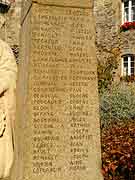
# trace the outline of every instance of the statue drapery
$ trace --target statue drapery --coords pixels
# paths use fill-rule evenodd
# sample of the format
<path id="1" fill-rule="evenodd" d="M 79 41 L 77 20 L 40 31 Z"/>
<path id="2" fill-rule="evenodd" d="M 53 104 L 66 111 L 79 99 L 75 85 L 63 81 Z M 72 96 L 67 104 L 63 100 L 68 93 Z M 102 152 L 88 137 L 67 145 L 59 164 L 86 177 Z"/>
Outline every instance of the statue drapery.
<path id="1" fill-rule="evenodd" d="M 8 44 L 0 40 L 0 178 L 5 178 L 9 176 L 11 168 L 13 163 L 14 155 L 14 130 L 15 112 L 15 91 L 16 85 L 17 67 L 16 62 L 13 54 L 11 49 L 8 45 Z"/>

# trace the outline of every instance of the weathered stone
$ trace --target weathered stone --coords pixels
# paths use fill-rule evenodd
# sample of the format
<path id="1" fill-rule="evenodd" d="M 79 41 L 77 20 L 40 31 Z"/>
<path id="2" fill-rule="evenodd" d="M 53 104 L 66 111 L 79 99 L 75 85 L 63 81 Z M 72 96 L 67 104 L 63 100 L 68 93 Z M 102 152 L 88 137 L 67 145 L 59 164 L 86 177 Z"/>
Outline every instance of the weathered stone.
<path id="1" fill-rule="evenodd" d="M 83 1 L 83 4 L 79 3 L 81 1 L 72 1 L 65 3 L 58 1 L 38 1 L 34 2 L 23 15 L 22 24 L 21 61 L 19 68 L 17 112 L 18 116 L 16 134 L 18 148 L 16 152 L 16 159 L 12 177 L 13 180 L 83 180 L 102 180 L 101 172 L 100 129 L 98 105 L 97 78 L 96 67 L 95 36 L 93 13 L 91 7 L 92 1 Z M 31 1 L 29 1 L 25 1 L 24 6 Z"/>
<path id="2" fill-rule="evenodd" d="M 115 73 L 115 80 L 120 80 L 121 74 L 121 60 L 123 55 L 134 54 L 135 54 L 135 48 L 134 44 L 135 40 L 135 32 L 134 30 L 130 30 L 125 32 L 120 32 L 120 27 L 122 23 L 122 2 L 121 0 L 115 1 L 117 0 L 104 0 L 106 1 L 101 0 L 97 0 L 95 1 L 94 2 L 94 13 L 96 21 L 96 48 L 97 58 L 98 62 L 103 63 L 104 63 L 112 59 L 112 61 L 117 61 L 119 64 L 119 66 Z M 114 48 L 117 52 L 117 55 L 114 51 Z"/>
<path id="3" fill-rule="evenodd" d="M 104 64 L 109 61 L 115 61 L 119 62 L 120 65 L 121 63 L 120 44 L 120 40 L 119 35 L 120 35 L 121 15 L 121 1 L 117 1 L 113 0 L 112 1 L 108 0 L 102 1 L 104 0 L 96 0 L 94 4 L 94 13 L 96 21 L 96 49 L 97 59 L 99 63 Z M 118 71 L 117 69 L 115 79 L 120 80 L 121 73 L 120 71 L 120 67 L 122 66 L 119 66 Z M 117 51 L 117 55 L 114 51 L 115 48 Z"/>

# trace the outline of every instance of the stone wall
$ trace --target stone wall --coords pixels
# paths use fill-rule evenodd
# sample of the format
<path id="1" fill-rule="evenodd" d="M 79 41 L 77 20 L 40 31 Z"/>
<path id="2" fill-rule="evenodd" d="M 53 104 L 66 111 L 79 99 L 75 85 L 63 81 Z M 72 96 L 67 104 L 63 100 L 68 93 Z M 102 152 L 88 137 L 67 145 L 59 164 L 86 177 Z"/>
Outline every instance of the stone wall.
<path id="1" fill-rule="evenodd" d="M 128 30 L 130 31 L 122 32 L 120 34 L 120 41 L 121 39 L 120 43 L 121 49 L 121 53 L 122 55 L 129 54 L 135 54 L 135 30 Z"/>
<path id="2" fill-rule="evenodd" d="M 110 61 L 110 59 L 115 61 L 116 60 L 119 64 L 118 68 L 115 72 L 115 78 L 116 80 L 120 80 L 121 72 L 121 56 L 127 54 L 135 54 L 135 45 L 134 47 L 135 39 L 135 31 L 120 32 L 120 26 L 122 22 L 121 11 L 122 3 L 121 5 L 122 0 L 95 0 L 94 9 L 95 16 L 96 20 L 96 38 L 97 56 L 98 62 L 106 63 L 104 62 L 109 61 Z"/>

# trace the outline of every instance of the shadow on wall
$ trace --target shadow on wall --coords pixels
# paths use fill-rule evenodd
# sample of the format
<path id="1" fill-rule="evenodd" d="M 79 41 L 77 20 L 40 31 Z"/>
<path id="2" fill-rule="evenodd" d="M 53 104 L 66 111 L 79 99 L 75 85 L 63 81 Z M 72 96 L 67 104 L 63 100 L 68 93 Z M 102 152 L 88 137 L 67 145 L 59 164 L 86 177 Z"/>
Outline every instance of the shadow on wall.
<path id="1" fill-rule="evenodd" d="M 3 14 L 8 12 L 9 8 L 10 10 L 11 2 L 7 0 L 0 0 L 0 13 L 4 13 Z"/>

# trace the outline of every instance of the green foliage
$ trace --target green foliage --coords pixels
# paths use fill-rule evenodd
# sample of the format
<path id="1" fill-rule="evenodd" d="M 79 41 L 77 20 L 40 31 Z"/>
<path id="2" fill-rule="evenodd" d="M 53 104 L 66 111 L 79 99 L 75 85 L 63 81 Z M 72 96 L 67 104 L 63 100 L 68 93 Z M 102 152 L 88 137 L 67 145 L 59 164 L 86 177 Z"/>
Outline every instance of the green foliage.
<path id="1" fill-rule="evenodd" d="M 118 59 L 114 56 L 112 56 L 109 58 L 108 59 L 104 64 L 103 62 L 99 60 L 98 63 L 97 71 L 98 73 L 98 85 L 99 91 L 101 94 L 102 90 L 103 92 L 105 88 L 106 90 L 110 84 L 111 85 L 113 81 L 114 72 L 118 67 L 118 63 L 116 59 Z"/>
<path id="2" fill-rule="evenodd" d="M 100 110 L 101 124 L 105 126 L 109 124 L 113 121 L 125 121 L 131 119 L 135 119 L 135 85 L 132 86 L 132 87 L 126 84 L 117 84 L 119 85 L 114 85 L 108 90 L 106 90 L 100 94 Z"/>
<path id="3" fill-rule="evenodd" d="M 102 131 L 102 171 L 105 180 L 118 180 L 122 179 L 125 180 L 134 179 L 135 177 L 135 122 L 133 121 L 129 121 L 131 122 L 124 123 L 110 124 L 112 125 L 108 128 L 103 128 Z"/>

